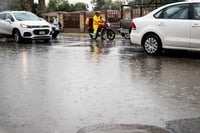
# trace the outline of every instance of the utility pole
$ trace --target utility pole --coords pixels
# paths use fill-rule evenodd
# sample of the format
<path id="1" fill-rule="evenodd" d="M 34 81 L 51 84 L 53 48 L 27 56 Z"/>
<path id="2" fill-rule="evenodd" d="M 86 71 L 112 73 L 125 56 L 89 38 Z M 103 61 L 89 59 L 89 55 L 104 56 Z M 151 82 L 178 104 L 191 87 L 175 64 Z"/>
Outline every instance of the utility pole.
<path id="1" fill-rule="evenodd" d="M 143 14 L 143 8 L 142 10 L 143 6 L 143 0 L 140 0 L 140 16 L 144 15 Z"/>

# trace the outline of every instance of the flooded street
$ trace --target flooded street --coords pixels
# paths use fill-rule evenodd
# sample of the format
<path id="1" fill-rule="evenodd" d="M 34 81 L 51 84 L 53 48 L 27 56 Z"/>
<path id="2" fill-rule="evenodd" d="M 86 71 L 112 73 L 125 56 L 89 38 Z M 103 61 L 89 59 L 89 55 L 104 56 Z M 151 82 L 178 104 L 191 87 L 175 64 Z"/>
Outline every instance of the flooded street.
<path id="1" fill-rule="evenodd" d="M 92 125 L 104 123 L 105 124 L 133 124 L 152 125 L 160 127 L 166 127 L 166 122 L 182 119 L 195 119 L 200 117 L 200 53 L 196 53 L 180 51 L 170 51 L 158 56 L 149 56 L 145 54 L 141 48 L 131 45 L 129 40 L 125 40 L 119 37 L 112 41 L 91 41 L 87 35 L 74 35 L 64 34 L 59 36 L 57 40 L 53 40 L 49 43 L 37 42 L 22 44 L 18 44 L 12 41 L 3 39 L 0 40 L 0 133 L 75 133 L 82 128 Z M 97 50 L 96 46 L 101 48 Z"/>

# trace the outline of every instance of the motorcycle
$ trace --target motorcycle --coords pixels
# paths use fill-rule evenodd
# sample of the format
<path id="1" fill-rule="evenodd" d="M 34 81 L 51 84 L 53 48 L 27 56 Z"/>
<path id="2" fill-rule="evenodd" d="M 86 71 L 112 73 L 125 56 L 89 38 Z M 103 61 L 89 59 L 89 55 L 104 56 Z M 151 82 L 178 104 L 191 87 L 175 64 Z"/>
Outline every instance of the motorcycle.
<path id="1" fill-rule="evenodd" d="M 98 28 L 96 38 L 94 38 L 96 41 L 97 37 L 99 37 L 100 35 L 101 39 L 105 40 L 106 38 L 106 37 L 110 40 L 116 39 L 115 38 L 115 33 L 110 27 L 110 23 L 109 22 L 105 22 L 105 23 L 100 24 Z M 88 30 L 89 34 L 91 38 L 92 40 L 93 38 L 93 29 L 91 26 Z"/>
<path id="2" fill-rule="evenodd" d="M 61 30 L 59 29 L 61 29 L 59 25 L 55 24 L 51 24 L 52 30 L 52 38 L 55 38 L 53 39 L 57 38 L 57 37 Z"/>

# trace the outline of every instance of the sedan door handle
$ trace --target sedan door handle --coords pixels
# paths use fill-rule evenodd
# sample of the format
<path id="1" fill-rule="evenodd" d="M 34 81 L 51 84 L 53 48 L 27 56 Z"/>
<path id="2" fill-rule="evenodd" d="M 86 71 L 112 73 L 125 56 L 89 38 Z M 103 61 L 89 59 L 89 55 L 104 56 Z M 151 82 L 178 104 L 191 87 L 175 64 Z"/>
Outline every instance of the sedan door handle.
<path id="1" fill-rule="evenodd" d="M 196 23 L 191 26 L 193 27 L 200 27 L 200 25 L 197 23 Z"/>

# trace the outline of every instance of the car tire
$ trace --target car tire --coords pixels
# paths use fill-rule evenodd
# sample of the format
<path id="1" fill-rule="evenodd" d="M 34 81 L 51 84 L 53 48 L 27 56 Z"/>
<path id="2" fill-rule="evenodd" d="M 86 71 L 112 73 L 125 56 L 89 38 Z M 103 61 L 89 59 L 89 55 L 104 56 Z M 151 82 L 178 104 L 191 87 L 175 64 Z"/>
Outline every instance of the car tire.
<path id="1" fill-rule="evenodd" d="M 131 27 L 129 29 L 129 33 L 124 33 L 124 38 L 126 39 L 130 39 Z"/>
<path id="2" fill-rule="evenodd" d="M 22 42 L 23 40 L 23 38 L 22 38 L 20 33 L 19 30 L 15 29 L 17 30 L 14 30 L 13 35 L 14 41 L 18 43 Z"/>
<path id="3" fill-rule="evenodd" d="M 130 39 L 130 33 L 124 33 L 124 38 L 126 39 Z"/>
<path id="4" fill-rule="evenodd" d="M 156 55 L 160 53 L 162 49 L 162 45 L 160 39 L 157 35 L 151 34 L 146 36 L 145 36 L 142 42 L 142 45 L 145 52 L 150 55 Z"/>

